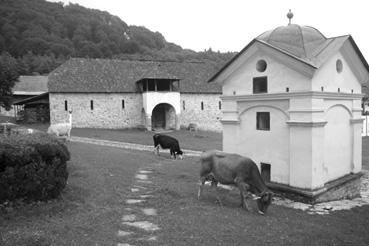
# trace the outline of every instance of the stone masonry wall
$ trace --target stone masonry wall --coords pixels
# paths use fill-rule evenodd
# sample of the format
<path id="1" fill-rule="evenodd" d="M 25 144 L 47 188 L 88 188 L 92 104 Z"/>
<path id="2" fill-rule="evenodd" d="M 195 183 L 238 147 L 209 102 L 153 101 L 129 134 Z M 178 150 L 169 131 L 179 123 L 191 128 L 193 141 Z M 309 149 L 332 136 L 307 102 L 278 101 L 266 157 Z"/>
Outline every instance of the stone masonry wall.
<path id="1" fill-rule="evenodd" d="M 91 93 L 87 94 L 83 93 L 50 93 L 50 120 L 51 124 L 67 122 L 68 118 L 68 111 L 71 109 L 73 110 L 73 118 L 72 123 L 73 127 L 82 128 L 127 128 L 143 126 L 144 125 L 142 113 L 142 109 L 143 103 L 141 94 L 131 93 Z M 181 93 L 180 100 L 181 110 L 181 114 L 179 118 L 181 127 L 186 127 L 191 123 L 196 123 L 200 130 L 216 131 L 218 132 L 222 131 L 222 126 L 220 122 L 221 112 L 219 108 L 220 94 L 185 94 Z M 125 108 L 122 110 L 122 100 L 124 100 Z M 68 110 L 65 110 L 65 101 L 67 101 Z M 201 103 L 202 101 L 205 109 L 201 110 Z M 91 109 L 91 100 L 93 100 L 93 109 Z"/>
<path id="2" fill-rule="evenodd" d="M 65 122 L 68 120 L 68 111 L 65 110 L 65 101 L 67 101 L 68 106 L 68 110 L 73 109 L 73 118 L 72 123 L 73 127 L 82 128 L 124 128 L 137 127 L 143 125 L 141 116 L 142 106 L 142 95 L 134 93 L 91 93 L 87 94 L 83 93 L 50 93 L 50 120 L 51 124 Z M 93 109 L 91 109 L 91 100 L 93 100 Z M 124 110 L 122 107 L 122 100 L 124 100 Z"/>
<path id="3" fill-rule="evenodd" d="M 214 131 L 221 132 L 222 130 L 222 125 L 220 121 L 221 117 L 221 108 L 219 110 L 220 94 L 193 94 L 181 93 L 180 98 L 181 111 L 180 122 L 181 127 L 187 127 L 191 123 L 196 123 L 200 130 Z M 201 102 L 203 102 L 204 109 L 202 111 L 201 107 Z"/>

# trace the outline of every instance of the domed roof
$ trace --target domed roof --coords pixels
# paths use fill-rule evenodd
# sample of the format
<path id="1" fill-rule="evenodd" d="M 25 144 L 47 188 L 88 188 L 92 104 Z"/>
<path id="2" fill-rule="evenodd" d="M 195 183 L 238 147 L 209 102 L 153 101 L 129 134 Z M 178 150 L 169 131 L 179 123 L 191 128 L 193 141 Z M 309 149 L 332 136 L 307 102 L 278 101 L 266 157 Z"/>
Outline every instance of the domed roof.
<path id="1" fill-rule="evenodd" d="M 300 26 L 296 24 L 290 24 L 286 26 L 281 26 L 269 31 L 265 32 L 255 39 L 263 41 L 275 47 L 279 48 L 292 54 L 300 58 L 307 59 L 311 58 L 315 50 L 328 40 L 321 32 L 314 28 L 309 26 Z"/>

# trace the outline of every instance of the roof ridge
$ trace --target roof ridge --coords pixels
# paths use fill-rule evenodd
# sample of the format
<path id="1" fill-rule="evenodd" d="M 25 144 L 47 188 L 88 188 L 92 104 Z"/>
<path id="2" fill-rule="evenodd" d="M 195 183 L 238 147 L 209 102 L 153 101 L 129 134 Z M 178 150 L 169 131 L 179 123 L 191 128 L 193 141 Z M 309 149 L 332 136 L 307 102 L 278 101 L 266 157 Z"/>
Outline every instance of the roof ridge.
<path id="1" fill-rule="evenodd" d="M 302 32 L 302 29 L 300 25 L 297 25 L 298 30 L 300 31 L 302 46 L 304 54 L 304 57 L 308 58 L 307 57 L 307 53 L 305 47 L 304 36 Z"/>
<path id="2" fill-rule="evenodd" d="M 279 51 L 287 55 L 304 63 L 314 68 L 317 68 L 314 63 L 313 63 L 308 59 L 306 59 L 299 57 L 292 53 L 284 49 L 280 48 L 277 46 L 271 44 L 263 40 L 256 39 L 256 41 L 257 41 L 263 44 Z"/>
<path id="3" fill-rule="evenodd" d="M 306 25 L 304 25 L 304 27 L 308 27 L 314 29 L 316 31 L 326 39 L 328 38 L 326 37 L 325 36 L 325 35 L 316 28 L 312 26 Z"/>

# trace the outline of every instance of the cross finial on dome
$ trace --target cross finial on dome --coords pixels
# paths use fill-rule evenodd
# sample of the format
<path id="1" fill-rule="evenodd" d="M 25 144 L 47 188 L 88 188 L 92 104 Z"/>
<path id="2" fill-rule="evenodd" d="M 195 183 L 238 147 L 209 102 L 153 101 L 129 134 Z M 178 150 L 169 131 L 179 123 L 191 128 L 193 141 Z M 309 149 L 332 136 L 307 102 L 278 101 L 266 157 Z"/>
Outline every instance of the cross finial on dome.
<path id="1" fill-rule="evenodd" d="M 291 24 L 291 20 L 293 17 L 294 16 L 292 12 L 291 13 L 291 9 L 289 9 L 289 11 L 287 15 L 287 17 L 289 20 L 288 26 L 289 25 Z"/>

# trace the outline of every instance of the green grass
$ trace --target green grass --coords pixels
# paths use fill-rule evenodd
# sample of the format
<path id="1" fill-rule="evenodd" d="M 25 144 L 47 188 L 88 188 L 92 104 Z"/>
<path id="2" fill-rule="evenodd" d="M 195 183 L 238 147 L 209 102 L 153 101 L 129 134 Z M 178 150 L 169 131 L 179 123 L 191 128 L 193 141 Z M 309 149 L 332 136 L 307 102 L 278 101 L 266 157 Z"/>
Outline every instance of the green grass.
<path id="1" fill-rule="evenodd" d="M 223 206 L 217 205 L 215 194 L 209 187 L 205 187 L 203 198 L 197 201 L 197 188 L 199 163 L 197 157 L 174 161 L 164 156 L 158 157 L 149 152 L 130 151 L 85 144 L 70 143 L 69 146 L 72 156 L 69 166 L 70 175 L 67 187 L 61 198 L 53 201 L 4 208 L 0 209 L 0 245 L 59 245 L 117 245 L 118 241 L 135 245 L 367 245 L 369 238 L 367 227 L 369 220 L 369 206 L 358 207 L 351 210 L 334 212 L 329 215 L 309 215 L 303 211 L 272 205 L 265 216 L 260 216 L 255 211 L 247 212 L 239 207 L 239 194 L 235 191 L 221 191 Z M 128 237 L 126 241 L 119 240 L 116 234 L 120 230 L 128 230 L 121 225 L 121 217 L 127 213 L 125 199 L 135 197 L 130 189 L 134 183 L 134 175 L 139 168 L 153 169 L 150 179 L 154 183 L 146 186 L 148 190 L 153 192 L 154 197 L 149 199 L 144 205 L 137 205 L 134 210 L 135 214 L 144 206 L 158 209 L 158 216 L 149 220 L 159 226 L 161 230 L 150 235 L 157 235 L 157 241 L 150 243 L 139 240 L 144 235 L 137 230 L 135 235 Z M 251 206 L 255 209 L 255 203 Z"/>
<path id="2" fill-rule="evenodd" d="M 105 246 L 115 245 L 119 242 L 135 245 L 285 245 L 367 245 L 369 238 L 367 227 L 369 223 L 369 205 L 345 211 L 337 211 L 327 215 L 309 215 L 305 212 L 280 206 L 272 205 L 265 216 L 258 215 L 255 211 L 247 212 L 239 207 L 239 195 L 237 191 L 221 191 L 222 206 L 216 203 L 215 192 L 206 186 L 202 199 L 197 201 L 197 188 L 199 163 L 197 158 L 186 158 L 181 161 L 170 160 L 167 155 L 158 157 L 149 152 L 131 151 L 86 144 L 68 143 L 72 158 L 68 165 L 69 173 L 68 185 L 59 199 L 46 202 L 8 206 L 0 206 L 0 245 L 9 246 L 36 246 L 45 245 L 68 246 L 101 245 Z M 130 189 L 134 183 L 134 176 L 139 168 L 152 169 L 153 173 L 149 175 L 154 184 L 146 185 L 147 189 L 155 196 L 147 200 L 145 204 L 134 207 L 134 213 L 138 213 L 140 208 L 149 207 L 158 209 L 158 216 L 149 219 L 161 228 L 158 232 L 147 234 L 157 236 L 157 241 L 149 243 L 139 240 L 144 235 L 138 231 L 124 241 L 117 238 L 118 230 L 128 230 L 121 225 L 121 217 L 127 213 L 125 200 L 134 197 Z M 152 133 L 140 131 L 115 130 L 73 129 L 74 135 L 148 144 L 152 144 Z M 195 133 L 202 137 L 196 137 L 194 132 L 181 131 L 172 133 L 181 140 L 181 148 L 195 149 L 212 148 L 220 145 L 221 139 L 220 134 L 201 132 Z M 363 167 L 368 170 L 369 154 L 369 137 L 363 139 Z M 255 203 L 251 206 L 255 209 Z M 198 142 L 202 143 L 195 147 Z"/>
<path id="3" fill-rule="evenodd" d="M 123 212 L 125 199 L 130 196 L 129 187 L 136 171 L 142 164 L 152 162 L 155 158 L 151 153 L 137 159 L 137 152 L 84 144 L 77 144 L 71 143 L 69 147 L 72 157 L 68 167 L 70 174 L 67 186 L 60 199 L 27 205 L 21 204 L 16 207 L 3 208 L 0 212 L 0 245 L 10 246 L 17 245 L 111 245 L 115 242 L 121 216 Z"/>
<path id="4" fill-rule="evenodd" d="M 77 136 L 95 138 L 109 140 L 118 141 L 148 145 L 153 145 L 153 140 L 152 136 L 156 133 L 154 132 L 135 129 L 110 130 L 108 129 L 82 129 L 76 128 L 71 131 L 72 136 Z M 204 131 L 191 132 L 186 130 L 180 130 L 178 131 L 173 131 L 165 133 L 164 134 L 172 136 L 178 139 L 181 148 L 185 149 L 198 150 L 217 149 L 222 150 L 222 138 L 221 133 L 210 132 Z"/>
<path id="5" fill-rule="evenodd" d="M 70 135 L 75 136 L 93 138 L 108 140 L 142 144 L 147 145 L 153 145 L 153 140 L 152 136 L 156 133 L 154 132 L 141 130 L 139 129 L 107 129 L 85 128 L 73 128 Z M 219 133 L 204 131 L 191 132 L 186 130 L 180 130 L 178 131 L 172 131 L 164 134 L 172 136 L 178 139 L 180 144 L 180 147 L 184 149 L 197 150 L 202 150 L 215 149 L 222 150 L 222 137 L 221 133 Z M 22 126 L 39 130 L 47 132 L 48 124 L 22 124 Z M 13 120 L 9 117 L 0 117 L 0 122 L 8 120 Z"/>
<path id="6" fill-rule="evenodd" d="M 198 164 L 194 158 L 187 161 L 166 163 L 156 169 L 155 183 L 157 187 L 156 198 L 151 201 L 151 206 L 160 208 L 160 225 L 163 229 L 159 237 L 159 245 L 367 245 L 369 238 L 367 227 L 369 220 L 369 205 L 351 210 L 334 212 L 329 215 L 322 216 L 318 215 L 309 215 L 305 212 L 271 204 L 266 216 L 261 216 L 256 213 L 256 204 L 252 204 L 254 211 L 247 212 L 239 207 L 239 192 L 222 190 L 221 197 L 224 206 L 217 205 L 214 191 L 209 187 L 204 188 L 204 197 L 198 202 L 197 198 Z"/>

